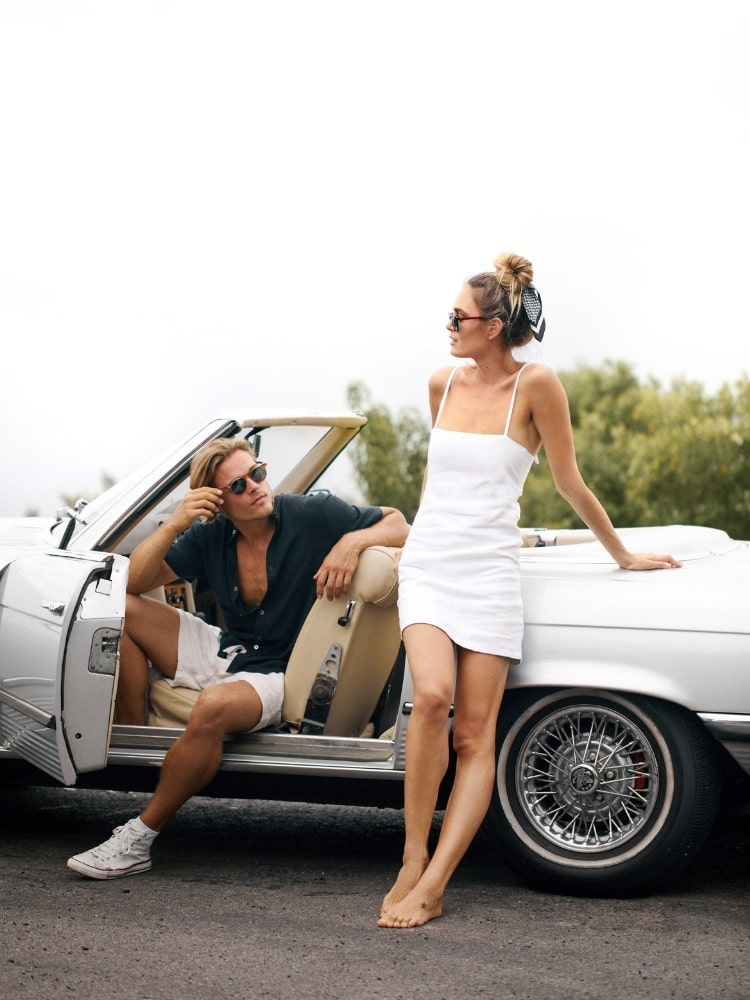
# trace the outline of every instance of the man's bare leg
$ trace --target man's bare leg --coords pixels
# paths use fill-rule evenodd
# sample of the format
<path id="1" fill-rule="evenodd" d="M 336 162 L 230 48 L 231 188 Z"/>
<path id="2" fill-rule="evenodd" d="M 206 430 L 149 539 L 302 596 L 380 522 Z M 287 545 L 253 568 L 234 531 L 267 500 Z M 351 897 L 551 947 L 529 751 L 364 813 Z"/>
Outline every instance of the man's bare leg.
<path id="1" fill-rule="evenodd" d="M 159 782 L 154 794 L 140 816 L 141 821 L 152 830 L 160 831 L 167 822 L 190 797 L 204 788 L 217 772 L 221 763 L 223 740 L 228 734 L 253 728 L 259 723 L 262 715 L 262 703 L 255 689 L 245 680 L 219 684 L 204 691 L 196 703 L 185 731 L 168 752 L 163 764 Z"/>
<path id="2" fill-rule="evenodd" d="M 150 853 L 154 839 L 166 823 L 189 797 L 202 789 L 220 767 L 223 737 L 230 732 L 256 727 L 260 720 L 262 711 L 260 699 L 255 689 L 243 679 L 219 684 L 203 692 L 195 707 L 188 728 L 167 754 L 157 789 L 142 814 L 114 830 L 111 837 L 99 845 L 68 860 L 68 867 L 87 877 L 100 880 L 117 878 L 149 870 L 152 865 Z"/>
<path id="3" fill-rule="evenodd" d="M 177 665 L 179 626 L 179 614 L 173 607 L 146 597 L 127 595 L 124 629 L 120 642 L 120 665 L 116 701 L 116 720 L 121 725 L 145 725 L 147 717 L 147 693 L 149 681 L 149 661 L 168 677 L 174 677 Z"/>

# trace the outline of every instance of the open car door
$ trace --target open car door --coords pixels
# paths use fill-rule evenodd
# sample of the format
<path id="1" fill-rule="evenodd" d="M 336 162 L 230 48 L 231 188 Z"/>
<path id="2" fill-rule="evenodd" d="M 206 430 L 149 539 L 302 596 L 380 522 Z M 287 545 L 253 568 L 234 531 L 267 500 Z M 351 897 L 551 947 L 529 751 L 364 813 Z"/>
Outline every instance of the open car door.
<path id="1" fill-rule="evenodd" d="M 0 739 L 4 748 L 27 760 L 65 785 L 74 785 L 77 773 L 101 769 L 106 765 L 117 677 L 119 640 L 124 618 L 128 560 L 119 555 L 52 550 L 43 554 L 23 556 L 7 565 L 0 577 Z"/>

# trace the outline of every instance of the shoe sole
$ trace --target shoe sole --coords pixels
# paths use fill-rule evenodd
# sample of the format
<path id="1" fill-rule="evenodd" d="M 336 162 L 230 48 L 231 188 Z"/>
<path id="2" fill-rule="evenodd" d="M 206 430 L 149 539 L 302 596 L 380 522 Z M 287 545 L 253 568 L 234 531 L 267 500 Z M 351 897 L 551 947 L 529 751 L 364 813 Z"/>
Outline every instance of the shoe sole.
<path id="1" fill-rule="evenodd" d="M 93 879 L 102 880 L 108 880 L 122 877 L 150 870 L 152 866 L 152 861 L 148 860 L 143 862 L 136 863 L 125 869 L 102 869 L 91 866 L 74 858 L 70 858 L 67 863 L 67 867 L 76 872 Z"/>

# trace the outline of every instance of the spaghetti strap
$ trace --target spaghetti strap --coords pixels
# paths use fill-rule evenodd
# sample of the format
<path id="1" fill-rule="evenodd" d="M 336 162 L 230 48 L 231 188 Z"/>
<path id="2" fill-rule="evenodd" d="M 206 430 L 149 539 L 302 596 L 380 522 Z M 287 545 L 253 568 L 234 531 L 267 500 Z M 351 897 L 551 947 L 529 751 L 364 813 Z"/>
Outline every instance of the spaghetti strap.
<path id="1" fill-rule="evenodd" d="M 519 381 L 522 373 L 528 365 L 528 362 L 519 369 L 514 386 L 505 426 L 503 433 L 507 438 L 513 412 L 516 396 Z"/>
<path id="2" fill-rule="evenodd" d="M 435 427 L 438 426 L 447 396 L 452 380 L 456 372 L 461 366 L 457 366 L 452 369 L 450 374 L 440 403 L 435 422 Z"/>

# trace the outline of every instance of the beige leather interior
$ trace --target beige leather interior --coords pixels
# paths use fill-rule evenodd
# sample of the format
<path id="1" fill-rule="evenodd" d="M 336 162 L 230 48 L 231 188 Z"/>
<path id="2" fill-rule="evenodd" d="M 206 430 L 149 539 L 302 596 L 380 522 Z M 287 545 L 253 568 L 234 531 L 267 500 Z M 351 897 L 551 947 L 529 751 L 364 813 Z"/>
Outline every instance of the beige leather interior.
<path id="1" fill-rule="evenodd" d="M 192 613 L 196 611 L 193 589 L 187 581 L 179 580 L 145 593 L 143 596 L 177 607 Z"/>
<path id="2" fill-rule="evenodd" d="M 340 662 L 337 685 L 323 735 L 359 736 L 368 725 L 397 656 L 400 640 L 397 610 L 397 578 L 394 568 L 397 549 L 374 545 L 363 551 L 348 594 L 341 599 L 330 601 L 324 598 L 315 602 L 304 623 L 290 658 L 285 676 L 285 692 L 282 717 L 294 729 L 298 728 L 303 717 L 312 685 L 319 671 L 325 672 L 332 648 L 340 647 Z M 183 727 L 200 692 L 172 686 L 163 678 L 150 685 L 149 725 Z M 346 615 L 349 602 L 354 602 L 347 619 Z"/>
<path id="3" fill-rule="evenodd" d="M 165 678 L 159 678 L 152 681 L 149 688 L 149 702 L 148 725 L 153 726 L 162 726 L 172 728 L 184 728 L 200 692 L 183 686 L 171 686 Z"/>

